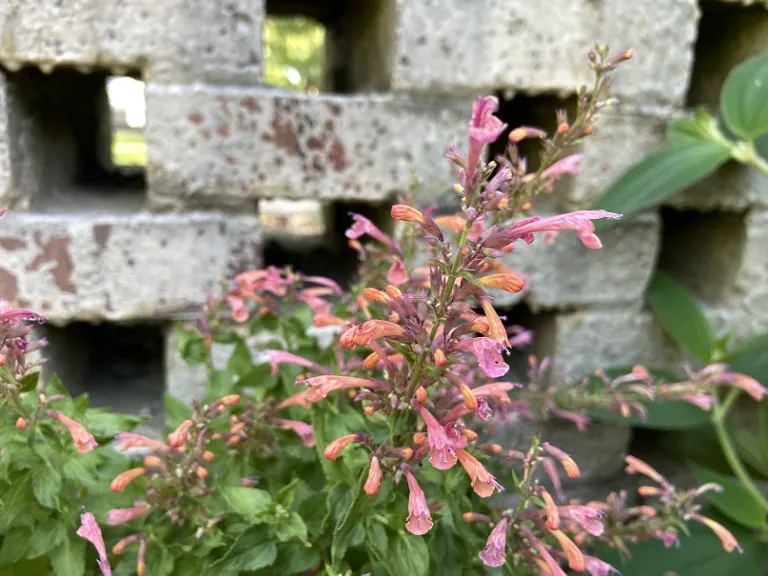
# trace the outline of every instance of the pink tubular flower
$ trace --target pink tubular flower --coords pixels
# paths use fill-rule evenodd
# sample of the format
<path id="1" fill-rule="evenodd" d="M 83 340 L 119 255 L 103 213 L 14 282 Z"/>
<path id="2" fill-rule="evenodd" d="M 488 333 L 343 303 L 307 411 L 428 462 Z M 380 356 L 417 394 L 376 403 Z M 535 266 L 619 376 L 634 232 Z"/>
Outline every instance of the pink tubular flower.
<path id="1" fill-rule="evenodd" d="M 535 548 L 538 552 L 549 573 L 547 576 L 566 576 L 565 572 L 560 567 L 558 563 L 554 559 L 547 548 L 546 548 L 526 525 L 520 525 L 520 533 L 528 540 L 529 544 Z"/>
<path id="2" fill-rule="evenodd" d="M 108 511 L 108 515 L 107 524 L 110 526 L 114 526 L 122 524 L 140 516 L 148 514 L 151 510 L 149 506 L 136 506 L 134 507 L 119 509 L 113 509 Z"/>
<path id="3" fill-rule="evenodd" d="M 345 233 L 346 237 L 355 240 L 366 234 L 386 245 L 389 248 L 394 250 L 394 246 L 390 238 L 386 235 L 368 219 L 361 215 L 352 213 L 351 215 L 353 220 L 353 224 Z"/>
<path id="4" fill-rule="evenodd" d="M 340 295 L 344 294 L 342 290 L 338 283 L 328 278 L 320 276 L 301 276 L 302 280 L 306 282 L 317 284 L 331 289 L 335 295 Z"/>
<path id="5" fill-rule="evenodd" d="M 302 366 L 323 374 L 327 374 L 327 370 L 318 364 L 314 362 L 289 352 L 280 350 L 268 349 L 261 351 L 270 358 L 271 370 L 272 375 L 278 374 L 279 365 L 284 363 Z"/>
<path id="6" fill-rule="evenodd" d="M 342 336 L 340 342 L 343 348 L 352 349 L 358 346 L 366 346 L 372 341 L 384 337 L 402 337 L 405 333 L 404 328 L 393 322 L 382 320 L 369 320 L 347 330 Z"/>
<path id="7" fill-rule="evenodd" d="M 46 413 L 49 418 L 60 421 L 68 430 L 73 440 L 76 450 L 81 453 L 87 453 L 95 449 L 98 445 L 94 438 L 83 425 L 70 418 L 58 411 L 49 409 Z"/>
<path id="8" fill-rule="evenodd" d="M 510 243 L 517 239 L 522 239 L 529 243 L 533 241 L 533 234 L 537 232 L 555 232 L 569 230 L 576 231 L 583 244 L 589 249 L 598 249 L 603 246 L 596 234 L 592 220 L 605 218 L 612 219 L 620 219 L 621 215 L 602 210 L 583 210 L 546 218 L 533 217 L 514 224 L 505 231 L 504 236 Z"/>
<path id="9" fill-rule="evenodd" d="M 592 556 L 584 555 L 585 570 L 592 576 L 609 576 L 614 573 L 618 574 L 619 573 L 614 567 L 598 558 Z"/>
<path id="10" fill-rule="evenodd" d="M 311 425 L 300 421 L 298 421 L 275 418 L 272 422 L 284 429 L 293 431 L 302 439 L 304 446 L 309 448 L 315 446 L 315 439 L 313 430 Z"/>
<path id="11" fill-rule="evenodd" d="M 444 428 L 428 410 L 423 405 L 419 405 L 418 411 L 424 420 L 427 427 L 427 435 L 430 451 L 430 462 L 435 469 L 444 470 L 448 469 L 456 464 L 457 458 L 455 451 L 450 444 L 449 439 Z"/>
<path id="12" fill-rule="evenodd" d="M 473 106 L 472 116 L 468 126 L 469 142 L 467 164 L 467 175 L 469 180 L 473 179 L 484 146 L 497 140 L 508 126 L 493 114 L 498 110 L 498 99 L 491 96 L 484 96 L 476 99 Z"/>
<path id="13" fill-rule="evenodd" d="M 758 402 L 762 400 L 766 393 L 766 388 L 762 386 L 759 382 L 752 378 L 743 374 L 730 372 L 719 377 L 718 380 L 723 383 L 740 389 L 744 391 Z"/>
<path id="14" fill-rule="evenodd" d="M 470 352 L 476 356 L 481 369 L 486 375 L 492 378 L 500 377 L 507 373 L 509 369 L 509 365 L 504 360 L 501 354 L 504 346 L 489 337 L 478 337 L 461 341 L 454 346 L 459 350 Z"/>
<path id="15" fill-rule="evenodd" d="M 133 448 L 147 448 L 153 451 L 160 452 L 166 452 L 170 449 L 167 445 L 160 442 L 135 433 L 125 432 L 121 432 L 116 437 L 118 450 L 123 451 Z"/>
<path id="16" fill-rule="evenodd" d="M 409 515 L 406 522 L 406 529 L 414 535 L 422 535 L 428 532 L 432 528 L 433 524 L 423 491 L 413 475 L 410 471 L 406 471 L 405 474 L 409 489 L 409 503 L 408 507 Z"/>
<path id="17" fill-rule="evenodd" d="M 332 460 L 336 460 L 340 454 L 349 444 L 362 441 L 365 437 L 363 435 L 356 433 L 352 433 L 341 437 L 328 444 L 324 451 L 325 458 Z"/>
<path id="18" fill-rule="evenodd" d="M 376 385 L 374 381 L 367 379 L 347 376 L 327 375 L 323 375 L 306 379 L 302 382 L 309 387 L 305 394 L 304 398 L 311 403 L 318 402 L 326 398 L 330 392 L 343 389 L 358 388 L 370 388 Z"/>
<path id="19" fill-rule="evenodd" d="M 493 382 L 471 389 L 476 398 L 487 397 L 493 397 L 504 402 L 509 399 L 507 392 L 515 388 L 519 388 L 522 386 L 518 383 L 506 382 Z"/>
<path id="20" fill-rule="evenodd" d="M 543 171 L 541 176 L 543 180 L 553 182 L 558 179 L 563 175 L 567 174 L 574 175 L 578 174 L 580 162 L 584 159 L 585 155 L 583 154 L 573 154 L 562 159 L 556 162 L 551 166 Z"/>
<path id="21" fill-rule="evenodd" d="M 307 390 L 305 390 L 298 393 L 292 395 L 279 403 L 276 408 L 278 411 L 284 408 L 295 405 L 300 406 L 304 408 L 310 408 L 311 404 L 306 398 Z"/>
<path id="22" fill-rule="evenodd" d="M 242 323 L 246 322 L 250 315 L 243 299 L 233 295 L 228 295 L 226 299 L 230 306 L 232 313 L 232 318 L 235 322 Z"/>
<path id="23" fill-rule="evenodd" d="M 485 548 L 480 552 L 479 556 L 485 565 L 492 567 L 498 567 L 503 565 L 506 561 L 506 539 L 508 527 L 508 518 L 505 516 L 492 530 L 488 538 Z"/>
<path id="24" fill-rule="evenodd" d="M 476 458 L 464 450 L 459 450 L 457 454 L 459 460 L 470 478 L 472 486 L 476 494 L 482 498 L 487 498 L 493 494 L 494 488 L 501 493 L 504 489 Z"/>
<path id="25" fill-rule="evenodd" d="M 545 457 L 543 460 L 544 469 L 550 480 L 554 488 L 556 496 L 561 502 L 565 499 L 560 478 L 557 469 L 555 461 L 550 457 Z"/>
<path id="26" fill-rule="evenodd" d="M 561 518 L 571 520 L 577 523 L 590 534 L 594 536 L 599 536 L 604 532 L 604 527 L 602 520 L 604 513 L 598 509 L 587 506 L 577 505 L 569 505 L 559 507 L 559 513 Z"/>
<path id="27" fill-rule="evenodd" d="M 626 456 L 625 461 L 627 465 L 624 471 L 629 475 L 637 473 L 644 475 L 662 485 L 668 485 L 668 482 L 653 468 L 642 460 L 632 456 Z"/>
<path id="28" fill-rule="evenodd" d="M 395 258 L 387 274 L 386 278 L 388 283 L 398 286 L 408 281 L 408 275 L 403 263 L 399 258 Z"/>
<path id="29" fill-rule="evenodd" d="M 182 447 L 186 441 L 189 429 L 194 425 L 193 421 L 188 419 L 184 421 L 172 432 L 168 436 L 168 443 L 171 447 L 178 448 Z"/>
<path id="30" fill-rule="evenodd" d="M 364 490 L 368 495 L 373 496 L 378 492 L 382 478 L 382 473 L 378 459 L 375 455 L 372 456 L 368 476 L 364 486 Z"/>
<path id="31" fill-rule="evenodd" d="M 692 513 L 690 518 L 710 528 L 720 540 L 726 552 L 732 552 L 735 548 L 739 553 L 743 553 L 742 549 L 735 538 L 729 530 L 717 522 L 709 518 L 702 516 L 697 513 Z"/>
<path id="32" fill-rule="evenodd" d="M 101 530 L 92 513 L 86 512 L 80 515 L 81 520 L 81 524 L 76 533 L 77 535 L 91 543 L 96 549 L 98 556 L 97 563 L 103 576 L 111 576 L 111 568 L 108 561 L 105 544 Z"/>

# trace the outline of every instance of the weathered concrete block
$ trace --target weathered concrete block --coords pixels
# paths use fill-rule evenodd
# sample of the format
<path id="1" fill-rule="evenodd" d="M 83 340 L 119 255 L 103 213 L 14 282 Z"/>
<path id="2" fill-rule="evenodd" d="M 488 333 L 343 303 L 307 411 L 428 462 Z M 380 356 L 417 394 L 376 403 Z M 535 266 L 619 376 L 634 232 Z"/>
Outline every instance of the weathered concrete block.
<path id="1" fill-rule="evenodd" d="M 261 51 L 262 0 L 239 0 L 225 3 L 202 0 L 174 0 L 159 2 L 148 0 L 129 0 L 117 2 L 98 0 L 72 0 L 65 2 L 50 0 L 11 0 L 0 5 L 0 61 L 12 69 L 28 63 L 46 68 L 62 65 L 105 68 L 119 72 L 128 69 L 144 71 L 149 77 L 170 81 L 181 80 L 221 81 L 254 84 L 260 81 Z"/>
<path id="2" fill-rule="evenodd" d="M 756 169 L 740 164 L 735 161 L 729 161 L 710 176 L 691 187 L 673 196 L 666 204 L 678 209 L 706 211 L 743 212 L 753 207 L 768 208 L 768 178 Z"/>
<path id="3" fill-rule="evenodd" d="M 553 244 L 548 244 L 542 236 L 529 245 L 521 243 L 502 260 L 505 265 L 528 276 L 528 287 L 526 291 L 516 294 L 493 290 L 494 305 L 499 308 L 509 307 L 522 299 L 526 301 L 533 310 L 565 308 L 595 304 L 599 305 L 626 303 L 632 304 L 641 301 L 656 260 L 659 242 L 659 221 L 655 214 L 646 214 L 599 233 L 603 246 L 599 251 L 585 248 L 575 233 L 565 232 L 558 235 Z"/>
<path id="4" fill-rule="evenodd" d="M 480 89 L 512 88 L 531 93 L 546 91 L 573 91 L 591 78 L 585 55 L 593 40 L 594 29 L 591 24 L 598 20 L 598 7 L 592 2 L 577 0 L 556 0 L 540 3 L 523 0 L 477 0 L 470 5 L 460 0 L 398 0 L 397 6 L 393 79 L 393 89 L 455 93 L 459 90 L 473 94 Z"/>
<path id="5" fill-rule="evenodd" d="M 248 216 L 228 217 L 218 214 L 153 215 L 142 213 L 130 215 L 45 215 L 14 212 L 1 221 L 0 251 L 3 262 L 0 268 L 0 295 L 43 313 L 55 324 L 76 320 L 125 320 L 168 316 L 202 304 L 206 292 L 222 278 L 244 269 L 260 266 L 261 241 L 257 218 Z"/>
<path id="6" fill-rule="evenodd" d="M 572 179 L 564 191 L 563 202 L 564 207 L 571 210 L 586 208 L 599 198 L 607 189 L 613 183 L 635 164 L 664 145 L 666 124 L 670 115 L 670 111 L 642 109 L 627 104 L 603 110 L 595 124 L 595 134 L 584 141 L 581 152 L 586 155 L 581 164 L 580 173 Z"/>
<path id="7" fill-rule="evenodd" d="M 680 107 L 684 105 L 693 67 L 695 45 L 700 11 L 697 0 L 643 0 L 632 2 L 624 0 L 606 0 L 600 4 L 600 20 L 593 37 L 612 47 L 612 53 L 632 47 L 634 54 L 632 61 L 625 64 L 614 75 L 613 93 L 624 101 L 648 104 L 662 104 Z"/>
<path id="8" fill-rule="evenodd" d="M 608 368 L 641 364 L 651 368 L 681 367 L 683 360 L 679 351 L 655 320 L 651 313 L 642 311 L 639 306 L 629 306 L 619 309 L 582 311 L 556 314 L 542 320 L 538 330 L 540 352 L 538 356 L 548 355 L 554 358 L 551 373 L 555 381 L 580 379 L 600 368 Z"/>
<path id="9" fill-rule="evenodd" d="M 11 190 L 11 144 L 9 128 L 9 112 L 8 85 L 4 75 L 0 73 L 0 201 L 5 204 L 10 200 Z"/>
<path id="10" fill-rule="evenodd" d="M 151 200 L 159 205 L 242 200 L 255 197 L 279 197 L 299 199 L 356 199 L 373 202 L 385 200 L 394 192 L 408 189 L 415 168 L 424 183 L 423 193 L 436 196 L 450 187 L 453 180 L 450 163 L 442 157 L 449 145 L 464 140 L 470 101 L 418 101 L 383 95 L 314 97 L 300 94 L 286 94 L 266 89 L 225 89 L 202 85 L 186 86 L 149 83 L 147 90 L 147 134 L 149 162 L 148 170 Z"/>

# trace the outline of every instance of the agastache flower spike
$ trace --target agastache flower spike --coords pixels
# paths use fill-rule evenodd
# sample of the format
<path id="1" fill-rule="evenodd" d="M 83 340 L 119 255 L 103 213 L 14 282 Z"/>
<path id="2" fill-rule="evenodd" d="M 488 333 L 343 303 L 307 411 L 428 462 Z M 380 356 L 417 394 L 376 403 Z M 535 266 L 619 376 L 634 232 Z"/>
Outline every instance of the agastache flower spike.
<path id="1" fill-rule="evenodd" d="M 536 217 L 519 222 L 506 229 L 502 234 L 510 243 L 517 239 L 522 239 L 530 243 L 533 239 L 533 232 L 553 232 L 569 230 L 576 231 L 583 244 L 589 249 L 598 249 L 603 246 L 595 233 L 595 229 L 592 219 L 620 219 L 621 215 L 602 210 L 584 210 L 541 219 Z"/>
<path id="2" fill-rule="evenodd" d="M 261 352 L 269 357 L 272 375 L 278 375 L 279 365 L 284 363 L 302 366 L 310 369 L 322 374 L 327 374 L 328 370 L 314 362 L 301 357 L 286 351 L 267 349 Z"/>
<path id="3" fill-rule="evenodd" d="M 428 532 L 432 528 L 433 524 L 423 491 L 413 475 L 410 471 L 405 471 L 406 478 L 409 490 L 409 502 L 408 507 L 409 515 L 406 522 L 406 529 L 414 535 L 422 535 Z"/>
<path id="4" fill-rule="evenodd" d="M 298 421 L 275 418 L 272 422 L 284 429 L 294 431 L 302 440 L 304 446 L 309 448 L 315 446 L 315 436 L 311 425 L 304 422 Z"/>
<path id="5" fill-rule="evenodd" d="M 485 337 L 479 337 L 461 341 L 456 344 L 455 348 L 462 351 L 470 352 L 476 356 L 481 369 L 486 375 L 492 378 L 500 377 L 507 373 L 509 369 L 509 365 L 505 362 L 501 354 L 503 346 L 491 338 Z"/>
<path id="6" fill-rule="evenodd" d="M 492 567 L 498 567 L 503 565 L 506 561 L 506 541 L 509 519 L 505 516 L 496 525 L 491 532 L 487 541 L 485 548 L 480 552 L 479 556 L 485 565 Z"/>
<path id="7" fill-rule="evenodd" d="M 567 559 L 570 568 L 578 572 L 583 572 L 585 569 L 585 563 L 583 554 L 573 541 L 565 534 L 559 530 L 550 530 L 551 534 L 557 539 Z"/>
<path id="8" fill-rule="evenodd" d="M 324 457 L 330 460 L 335 460 L 340 454 L 349 444 L 364 441 L 366 437 L 362 434 L 352 433 L 337 439 L 332 442 L 324 449 Z"/>
<path id="9" fill-rule="evenodd" d="M 507 349 L 511 347 L 509 342 L 506 329 L 490 301 L 486 298 L 481 298 L 480 303 L 482 307 L 489 325 L 488 337 L 496 341 Z"/>
<path id="10" fill-rule="evenodd" d="M 79 536 L 90 542 L 96 549 L 98 556 L 97 563 L 103 576 L 111 576 L 111 568 L 108 561 L 105 544 L 101 530 L 92 513 L 86 512 L 81 515 L 81 524 L 76 533 Z"/>

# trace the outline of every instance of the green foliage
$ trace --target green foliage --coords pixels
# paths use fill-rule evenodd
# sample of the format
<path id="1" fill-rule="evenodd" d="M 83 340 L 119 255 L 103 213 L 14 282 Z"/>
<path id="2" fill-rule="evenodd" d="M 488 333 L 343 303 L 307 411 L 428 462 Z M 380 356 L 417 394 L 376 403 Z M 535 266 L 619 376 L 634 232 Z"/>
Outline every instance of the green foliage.
<path id="1" fill-rule="evenodd" d="M 768 71 L 768 52 L 747 60 L 732 70 L 722 88 L 720 102 L 723 126 L 705 109 L 698 110 L 695 117 L 678 119 L 669 124 L 667 133 L 668 144 L 631 167 L 613 183 L 595 203 L 593 207 L 621 213 L 627 216 L 656 205 L 707 177 L 731 158 L 744 164 L 753 166 L 768 176 Z M 609 222 L 601 221 L 598 226 L 608 226 Z"/>
<path id="2" fill-rule="evenodd" d="M 708 362 L 712 356 L 715 345 L 715 338 L 712 328 L 695 299 L 685 288 L 666 274 L 656 271 L 648 289 L 648 298 L 652 309 L 657 319 L 665 330 L 677 344 L 702 363 Z"/>
<path id="3" fill-rule="evenodd" d="M 325 30 L 321 25 L 307 18 L 301 17 L 268 17 L 264 23 L 263 34 L 264 58 L 264 78 L 268 84 L 288 89 L 301 90 L 320 89 L 322 85 L 323 50 L 325 39 Z"/>
<path id="4" fill-rule="evenodd" d="M 718 511 L 740 525 L 748 528 L 759 529 L 767 529 L 766 516 L 759 503 L 754 498 L 742 485 L 739 481 L 731 476 L 719 473 L 691 463 L 689 465 L 699 485 L 710 483 L 717 483 L 724 489 L 720 492 L 712 490 L 706 494 Z"/>

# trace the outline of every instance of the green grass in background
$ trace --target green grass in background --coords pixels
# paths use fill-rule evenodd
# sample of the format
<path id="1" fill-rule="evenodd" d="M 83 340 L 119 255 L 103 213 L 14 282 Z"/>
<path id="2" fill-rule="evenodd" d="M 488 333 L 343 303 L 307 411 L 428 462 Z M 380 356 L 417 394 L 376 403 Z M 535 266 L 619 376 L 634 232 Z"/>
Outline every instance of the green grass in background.
<path id="1" fill-rule="evenodd" d="M 115 131 L 112 144 L 112 155 L 113 163 L 118 166 L 146 166 L 147 162 L 147 147 L 145 138 L 142 132 L 137 130 L 119 129 Z"/>

